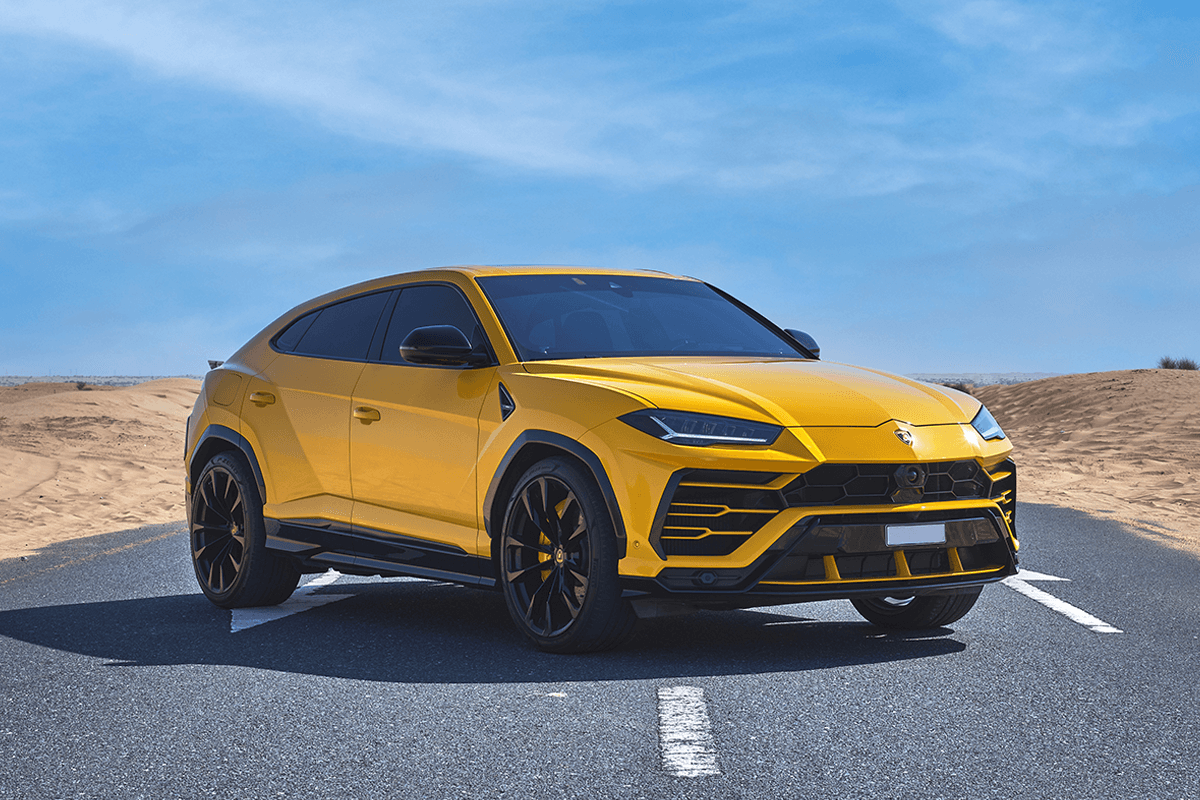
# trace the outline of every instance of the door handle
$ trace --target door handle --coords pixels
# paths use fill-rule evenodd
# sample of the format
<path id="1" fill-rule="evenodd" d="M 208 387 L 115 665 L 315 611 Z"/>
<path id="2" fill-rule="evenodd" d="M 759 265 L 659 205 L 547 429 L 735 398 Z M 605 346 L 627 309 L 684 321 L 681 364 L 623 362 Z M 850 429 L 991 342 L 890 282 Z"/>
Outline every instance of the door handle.
<path id="1" fill-rule="evenodd" d="M 276 399 L 272 393 L 266 392 L 252 392 L 249 397 L 250 401 L 258 406 L 263 407 L 274 403 Z"/>
<path id="2" fill-rule="evenodd" d="M 371 424 L 369 423 L 381 420 L 380 412 L 376 409 L 364 406 L 360 406 L 353 409 L 353 417 L 359 420 L 365 424 Z"/>

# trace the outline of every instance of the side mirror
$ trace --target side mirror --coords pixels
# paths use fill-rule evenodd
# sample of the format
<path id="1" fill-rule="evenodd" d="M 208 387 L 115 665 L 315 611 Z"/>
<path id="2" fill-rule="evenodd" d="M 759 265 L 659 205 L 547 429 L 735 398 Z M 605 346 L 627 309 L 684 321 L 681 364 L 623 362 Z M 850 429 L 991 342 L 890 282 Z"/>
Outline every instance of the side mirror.
<path id="1" fill-rule="evenodd" d="M 414 328 L 405 338 L 399 348 L 401 357 L 409 363 L 446 366 L 474 366 L 485 362 L 489 358 L 486 354 L 475 350 L 468 339 L 457 327 L 449 325 L 436 325 Z"/>
<path id="2" fill-rule="evenodd" d="M 820 359 L 820 348 L 815 339 L 808 334 L 802 331 L 794 329 L 785 329 L 785 332 L 799 344 L 802 348 L 810 353 L 814 359 Z"/>

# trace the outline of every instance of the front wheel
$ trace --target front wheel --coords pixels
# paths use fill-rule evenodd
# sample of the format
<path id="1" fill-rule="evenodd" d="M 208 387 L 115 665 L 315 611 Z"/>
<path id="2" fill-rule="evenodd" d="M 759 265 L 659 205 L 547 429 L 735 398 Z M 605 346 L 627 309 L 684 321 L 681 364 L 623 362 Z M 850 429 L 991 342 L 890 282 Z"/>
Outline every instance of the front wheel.
<path id="1" fill-rule="evenodd" d="M 261 503 L 256 483 L 248 465 L 238 453 L 222 452 L 213 457 L 202 471 L 192 494 L 190 535 L 193 565 L 201 589 L 213 604 L 226 608 L 277 605 L 287 599 L 299 584 L 300 572 L 294 563 L 267 550 Z"/>
<path id="2" fill-rule="evenodd" d="M 855 599 L 851 601 L 858 612 L 871 623 L 883 628 L 917 629 L 942 627 L 957 621 L 969 612 L 979 597 L 982 587 L 976 586 L 955 594 Z"/>
<path id="3" fill-rule="evenodd" d="M 551 457 L 537 463 L 520 478 L 507 506 L 499 546 L 500 578 L 508 610 L 520 630 L 541 649 L 558 653 L 599 651 L 614 647 L 630 635 L 636 618 L 629 603 L 622 598 L 618 575 L 615 533 L 606 505 L 592 477 L 566 458 Z"/>

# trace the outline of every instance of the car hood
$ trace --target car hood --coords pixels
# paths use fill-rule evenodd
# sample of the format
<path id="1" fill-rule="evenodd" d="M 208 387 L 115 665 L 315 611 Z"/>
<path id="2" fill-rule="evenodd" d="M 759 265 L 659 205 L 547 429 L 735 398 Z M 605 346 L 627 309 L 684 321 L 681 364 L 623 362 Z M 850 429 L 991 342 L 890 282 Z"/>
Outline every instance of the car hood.
<path id="1" fill-rule="evenodd" d="M 872 370 L 829 362 L 783 359 L 717 358 L 605 358 L 562 361 L 528 362 L 523 366 L 531 375 L 603 385 L 636 396 L 659 408 L 691 411 L 777 423 L 789 427 L 875 427 L 891 420 L 919 426 L 970 422 L 981 404 L 963 393 Z"/>

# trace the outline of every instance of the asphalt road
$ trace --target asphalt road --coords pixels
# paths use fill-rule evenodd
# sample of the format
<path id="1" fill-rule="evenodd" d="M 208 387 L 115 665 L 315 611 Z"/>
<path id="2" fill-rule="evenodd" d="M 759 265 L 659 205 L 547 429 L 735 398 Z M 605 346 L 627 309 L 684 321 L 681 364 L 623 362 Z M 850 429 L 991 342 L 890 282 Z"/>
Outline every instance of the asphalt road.
<path id="1" fill-rule="evenodd" d="M 534 651 L 512 629 L 499 594 L 423 581 L 341 578 L 307 591 L 308 610 L 232 632 L 233 615 L 208 604 L 194 584 L 183 525 L 157 526 L 58 545 L 31 560 L 0 563 L 0 798 L 349 798 L 410 797 L 603 798 L 1200 798 L 1200 561 L 1085 516 L 1052 507 L 1020 506 L 1024 568 L 1071 580 L 1030 584 L 1124 632 L 1098 633 L 1004 585 L 989 586 L 971 614 L 949 628 L 917 635 L 888 634 L 863 622 L 845 601 L 644 621 L 634 641 L 615 653 L 556 657 Z"/>

